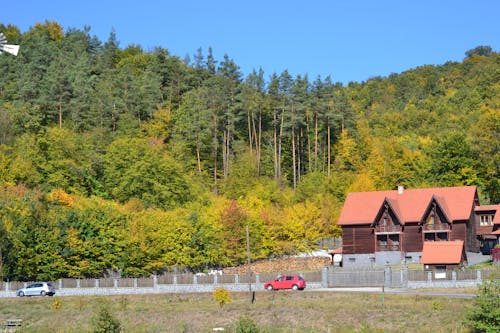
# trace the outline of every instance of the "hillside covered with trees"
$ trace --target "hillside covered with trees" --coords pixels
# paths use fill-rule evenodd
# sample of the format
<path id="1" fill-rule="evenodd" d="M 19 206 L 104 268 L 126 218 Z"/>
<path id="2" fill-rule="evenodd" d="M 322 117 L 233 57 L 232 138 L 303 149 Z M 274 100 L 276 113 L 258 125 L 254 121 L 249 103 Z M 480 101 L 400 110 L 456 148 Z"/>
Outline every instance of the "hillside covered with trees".
<path id="1" fill-rule="evenodd" d="M 385 77 L 377 77 L 344 85 L 328 77 L 291 76 L 287 70 L 269 75 L 257 70 L 244 77 L 235 61 L 226 55 L 223 59 L 215 59 L 211 50 L 200 50 L 183 60 L 161 47 L 146 51 L 138 44 L 121 48 L 113 31 L 105 42 L 90 34 L 90 28 L 65 30 L 56 22 L 47 21 L 22 32 L 14 25 L 0 25 L 10 44 L 21 44 L 19 55 L 0 54 L 0 271 L 3 279 L 19 280 L 52 279 L 63 277 L 99 277 L 110 273 L 126 276 L 143 276 L 167 270 L 203 270 L 215 267 L 233 266 L 246 262 L 246 226 L 249 226 L 252 261 L 315 249 L 322 240 L 340 235 L 336 222 L 347 192 L 358 191 L 439 186 L 477 185 L 483 204 L 500 202 L 499 181 L 500 151 L 500 54 L 485 45 L 464 52 L 464 61 L 419 67 Z"/>

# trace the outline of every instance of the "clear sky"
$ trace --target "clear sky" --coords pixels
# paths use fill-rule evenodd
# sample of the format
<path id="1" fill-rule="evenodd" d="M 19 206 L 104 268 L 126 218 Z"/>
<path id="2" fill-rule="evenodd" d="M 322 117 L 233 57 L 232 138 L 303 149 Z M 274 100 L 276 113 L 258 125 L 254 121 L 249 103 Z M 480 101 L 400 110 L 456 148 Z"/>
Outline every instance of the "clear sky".
<path id="1" fill-rule="evenodd" d="M 160 46 L 182 59 L 188 54 L 192 59 L 200 46 L 206 56 L 210 46 L 217 60 L 222 60 L 225 53 L 234 60 L 245 76 L 254 69 L 263 68 L 266 78 L 275 72 L 279 74 L 286 69 L 293 75 L 308 75 L 311 82 L 319 75 L 324 79 L 329 74 L 335 82 L 363 81 L 375 76 L 385 76 L 428 64 L 442 64 L 448 61 L 461 61 L 466 51 L 480 45 L 487 45 L 500 52 L 500 0 L 287 0 L 167 0 L 163 1 L 141 0 L 101 0 L 71 1 L 11 0 L 0 3 L 0 23 L 17 25 L 23 33 L 37 22 L 55 21 L 62 25 L 65 31 L 69 28 L 83 29 L 86 25 L 91 28 L 90 33 L 105 42 L 113 28 L 121 47 L 138 43 L 145 51 Z"/>

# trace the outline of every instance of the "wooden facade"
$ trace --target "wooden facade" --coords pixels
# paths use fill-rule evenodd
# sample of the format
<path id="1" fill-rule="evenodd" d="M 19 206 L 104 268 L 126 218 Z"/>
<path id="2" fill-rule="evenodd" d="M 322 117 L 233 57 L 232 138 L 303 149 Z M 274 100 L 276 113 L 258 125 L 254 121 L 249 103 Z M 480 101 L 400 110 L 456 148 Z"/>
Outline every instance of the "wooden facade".
<path id="1" fill-rule="evenodd" d="M 434 242 L 463 241 L 464 251 L 479 252 L 478 232 L 491 232 L 493 215 L 490 210 L 484 210 L 484 214 L 489 218 L 482 218 L 483 226 L 479 225 L 475 210 L 479 203 L 476 187 L 458 187 L 454 188 L 419 189 L 404 191 L 400 189 L 396 191 L 364 192 L 348 194 L 338 224 L 342 227 L 343 255 L 374 255 L 381 252 L 401 252 L 401 258 L 405 258 L 406 253 L 418 254 L 422 252 L 424 242 Z"/>
<path id="2" fill-rule="evenodd" d="M 372 229 L 369 225 L 364 226 L 355 226 L 343 228 L 343 237 L 342 252 L 347 254 L 364 253 L 373 253 L 375 250 L 373 245 L 374 243 L 374 239 Z"/>

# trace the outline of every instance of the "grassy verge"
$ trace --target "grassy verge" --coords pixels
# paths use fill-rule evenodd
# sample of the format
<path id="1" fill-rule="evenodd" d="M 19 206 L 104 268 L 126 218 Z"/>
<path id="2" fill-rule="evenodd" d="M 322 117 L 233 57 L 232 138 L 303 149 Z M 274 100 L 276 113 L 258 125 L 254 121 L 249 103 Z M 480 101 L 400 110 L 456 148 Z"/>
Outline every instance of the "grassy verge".
<path id="1" fill-rule="evenodd" d="M 230 293 L 231 302 L 221 308 L 211 294 L 172 294 L 136 295 L 105 297 L 72 297 L 18 298 L 0 300 L 0 320 L 4 321 L 9 318 L 22 318 L 24 325 L 22 332 L 92 332 L 92 319 L 102 307 L 106 307 L 122 326 L 125 332 L 213 332 L 214 327 L 223 327 L 225 332 L 234 332 L 237 324 L 243 317 L 249 318 L 256 323 L 261 332 L 469 332 L 462 324 L 467 308 L 473 301 L 469 299 L 437 298 L 418 295 L 409 296 L 385 294 L 382 299 L 382 294 L 322 292 L 296 292 L 280 291 L 278 292 L 260 292 L 256 294 L 255 302 L 251 305 L 248 293 Z"/>

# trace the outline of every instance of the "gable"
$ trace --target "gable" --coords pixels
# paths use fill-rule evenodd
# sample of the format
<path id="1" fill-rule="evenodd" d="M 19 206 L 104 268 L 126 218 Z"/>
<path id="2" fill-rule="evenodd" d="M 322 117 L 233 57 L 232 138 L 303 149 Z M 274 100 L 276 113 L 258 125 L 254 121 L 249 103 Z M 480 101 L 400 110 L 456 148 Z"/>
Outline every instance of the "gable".
<path id="1" fill-rule="evenodd" d="M 446 211 L 446 207 L 443 207 L 444 200 L 433 196 L 426 209 L 420 221 L 421 224 L 425 224 L 429 223 L 429 220 L 431 219 L 435 220 L 433 224 L 442 224 L 446 223 L 450 224 L 452 221 L 448 217 Z"/>
<path id="2" fill-rule="evenodd" d="M 396 210 L 393 208 L 394 204 L 393 203 L 392 204 L 390 199 L 386 199 L 381 206 L 373 224 L 376 226 L 377 225 L 381 225 L 384 219 L 388 219 L 387 223 L 389 223 L 392 225 L 397 225 L 401 224 L 401 221 L 398 215 Z"/>

